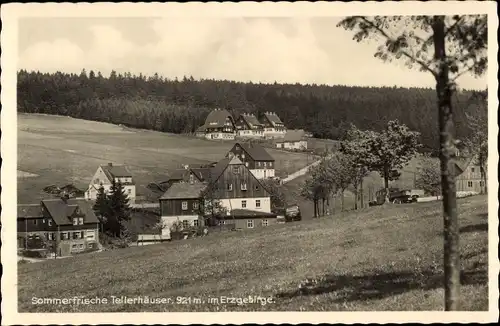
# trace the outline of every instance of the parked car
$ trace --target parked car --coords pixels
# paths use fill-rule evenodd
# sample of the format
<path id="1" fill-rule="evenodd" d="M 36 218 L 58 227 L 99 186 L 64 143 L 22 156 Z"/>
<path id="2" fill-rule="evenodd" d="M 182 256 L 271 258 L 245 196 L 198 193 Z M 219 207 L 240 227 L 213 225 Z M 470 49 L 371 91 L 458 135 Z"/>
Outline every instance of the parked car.
<path id="1" fill-rule="evenodd" d="M 301 213 L 299 205 L 295 204 L 291 204 L 293 205 L 288 205 L 285 210 L 285 219 L 288 221 L 300 221 L 301 219 Z"/>
<path id="2" fill-rule="evenodd" d="M 406 189 L 402 190 L 397 188 L 389 188 L 389 201 L 394 204 L 411 203 L 417 202 L 418 198 L 424 195 L 424 191 L 419 189 Z M 369 203 L 370 206 L 377 205 L 382 205 L 385 201 L 385 189 L 380 189 L 376 194 L 376 201 Z"/>

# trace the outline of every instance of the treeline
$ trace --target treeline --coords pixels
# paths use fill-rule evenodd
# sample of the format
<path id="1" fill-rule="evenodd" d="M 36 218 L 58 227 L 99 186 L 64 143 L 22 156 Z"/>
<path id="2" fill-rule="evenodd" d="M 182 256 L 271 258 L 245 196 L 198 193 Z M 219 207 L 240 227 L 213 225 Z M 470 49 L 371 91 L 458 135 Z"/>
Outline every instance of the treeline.
<path id="1" fill-rule="evenodd" d="M 18 112 L 64 115 L 80 118 L 166 132 L 180 133 L 193 132 L 200 126 L 213 108 L 226 108 L 236 116 L 243 112 L 250 112 L 259 115 L 267 111 L 275 111 L 289 128 L 303 128 L 319 138 L 339 139 L 351 123 L 362 129 L 382 130 L 389 120 L 397 119 L 412 129 L 421 132 L 421 142 L 428 148 L 437 149 L 438 143 L 437 112 L 435 91 L 431 89 L 415 88 L 363 87 L 289 84 L 260 84 L 208 79 L 198 80 L 186 77 L 180 80 L 165 79 L 157 74 L 150 76 L 112 73 L 106 77 L 98 72 L 84 70 L 79 74 L 29 72 L 21 69 L 18 73 Z M 467 137 L 471 132 L 466 123 L 465 112 L 474 115 L 476 108 L 472 92 L 464 91 L 454 97 L 457 137 Z"/>

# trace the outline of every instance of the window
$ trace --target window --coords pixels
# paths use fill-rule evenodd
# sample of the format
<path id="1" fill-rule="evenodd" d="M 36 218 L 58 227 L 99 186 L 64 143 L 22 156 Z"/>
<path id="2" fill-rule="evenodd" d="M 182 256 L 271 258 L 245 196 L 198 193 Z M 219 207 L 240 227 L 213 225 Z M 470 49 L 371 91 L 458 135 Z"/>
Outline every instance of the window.
<path id="1" fill-rule="evenodd" d="M 472 166 L 471 168 L 471 172 L 474 173 L 475 171 L 475 170 Z"/>
<path id="2" fill-rule="evenodd" d="M 68 233 L 66 232 L 62 232 L 61 235 L 61 240 L 67 240 L 68 238 Z"/>
<path id="3" fill-rule="evenodd" d="M 257 191 L 259 190 L 259 186 L 257 184 L 255 187 L 256 192 Z"/>
<path id="4" fill-rule="evenodd" d="M 197 202 L 193 202 L 193 209 L 198 209 L 199 207 L 199 203 Z"/>
<path id="5" fill-rule="evenodd" d="M 43 219 L 43 224 L 47 223 L 46 222 L 46 219 Z"/>
<path id="6" fill-rule="evenodd" d="M 219 225 L 224 225 L 225 223 L 225 221 L 223 220 L 219 220 Z"/>
<path id="7" fill-rule="evenodd" d="M 260 200 L 256 200 L 256 208 L 260 208 L 261 206 L 261 201 Z"/>
<path id="8" fill-rule="evenodd" d="M 241 205 L 242 208 L 246 208 L 247 207 L 246 203 L 247 205 L 247 201 L 246 200 L 242 200 Z"/>
<path id="9" fill-rule="evenodd" d="M 262 226 L 268 226 L 268 221 L 269 220 L 266 219 L 262 220 Z"/>
<path id="10" fill-rule="evenodd" d="M 199 221 L 198 220 L 194 220 L 193 223 L 194 226 L 197 227 L 199 226 Z"/>
<path id="11" fill-rule="evenodd" d="M 78 218 L 73 218 L 73 225 L 78 225 Z"/>
<path id="12" fill-rule="evenodd" d="M 37 221 L 35 218 L 33 221 L 34 226 L 35 225 L 37 225 Z"/>
<path id="13" fill-rule="evenodd" d="M 78 218 L 78 221 L 79 225 L 83 225 L 84 224 L 83 217 L 79 217 L 81 218 Z"/>
<path id="14" fill-rule="evenodd" d="M 471 188 L 472 188 L 473 184 L 472 181 L 468 181 L 468 187 Z"/>
<path id="15" fill-rule="evenodd" d="M 83 244 L 79 244 L 79 249 L 84 249 L 84 245 Z"/>
<path id="16" fill-rule="evenodd" d="M 83 239 L 84 237 L 84 231 L 80 231 L 80 238 Z"/>
<path id="17" fill-rule="evenodd" d="M 97 177 L 94 181 L 94 184 L 99 184 L 99 180 Z"/>
<path id="18" fill-rule="evenodd" d="M 247 184 L 246 183 L 242 183 L 241 186 L 241 190 L 246 191 L 247 189 Z"/>
<path id="19" fill-rule="evenodd" d="M 238 174 L 239 174 L 240 170 L 239 172 L 239 166 L 234 166 L 233 169 L 233 173 Z"/>
<path id="20" fill-rule="evenodd" d="M 51 226 L 52 224 L 52 220 L 50 219 L 48 219 L 48 226 Z"/>
<path id="21" fill-rule="evenodd" d="M 232 184 L 227 184 L 227 189 L 228 191 L 232 191 Z"/>
<path id="22" fill-rule="evenodd" d="M 249 165 L 249 163 L 247 162 L 245 162 L 245 166 L 248 167 Z"/>
<path id="23" fill-rule="evenodd" d="M 183 224 L 182 222 L 183 226 L 183 228 L 188 228 L 190 224 L 189 221 L 190 220 L 183 220 Z"/>
<path id="24" fill-rule="evenodd" d="M 261 162 L 256 162 L 257 167 L 260 167 L 261 166 Z"/>
<path id="25" fill-rule="evenodd" d="M 263 162 L 264 169 L 265 168 L 267 167 L 267 162 Z"/>
<path id="26" fill-rule="evenodd" d="M 128 194 L 131 194 L 131 189 L 128 189 Z"/>
<path id="27" fill-rule="evenodd" d="M 187 210 L 188 209 L 188 205 L 187 201 L 183 201 L 182 204 L 182 210 Z"/>
<path id="28" fill-rule="evenodd" d="M 242 159 L 245 159 L 245 155 L 244 152 L 241 156 Z"/>
<path id="29" fill-rule="evenodd" d="M 73 239 L 79 239 L 80 232 L 73 232 Z"/>
<path id="30" fill-rule="evenodd" d="M 480 181 L 480 186 L 483 187 L 484 185 L 484 181 Z"/>
<path id="31" fill-rule="evenodd" d="M 254 228 L 254 221 L 252 220 L 247 220 L 247 228 Z"/>
<path id="32" fill-rule="evenodd" d="M 269 162 L 269 167 L 272 168 L 273 164 L 272 162 Z"/>

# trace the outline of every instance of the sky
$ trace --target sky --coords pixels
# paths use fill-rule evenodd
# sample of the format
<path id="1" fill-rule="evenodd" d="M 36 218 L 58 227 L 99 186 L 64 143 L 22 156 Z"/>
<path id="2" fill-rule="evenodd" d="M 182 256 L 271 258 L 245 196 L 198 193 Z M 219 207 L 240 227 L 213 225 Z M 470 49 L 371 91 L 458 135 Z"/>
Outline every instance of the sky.
<path id="1" fill-rule="evenodd" d="M 82 69 L 100 71 L 107 76 L 112 71 L 151 75 L 155 73 L 170 78 L 189 76 L 196 78 L 209 78 L 271 83 L 276 82 L 339 85 L 420 87 L 435 87 L 434 78 L 428 73 L 409 69 L 401 63 L 385 63 L 373 56 L 379 43 L 374 41 L 358 43 L 352 39 L 353 33 L 336 26 L 341 17 L 279 17 L 273 18 L 215 17 L 131 18 L 90 18 L 31 17 L 19 19 L 18 68 L 48 72 L 60 71 L 79 73 Z M 487 77 L 478 79 L 466 74 L 457 80 L 459 88 L 484 89 L 487 84 Z"/>

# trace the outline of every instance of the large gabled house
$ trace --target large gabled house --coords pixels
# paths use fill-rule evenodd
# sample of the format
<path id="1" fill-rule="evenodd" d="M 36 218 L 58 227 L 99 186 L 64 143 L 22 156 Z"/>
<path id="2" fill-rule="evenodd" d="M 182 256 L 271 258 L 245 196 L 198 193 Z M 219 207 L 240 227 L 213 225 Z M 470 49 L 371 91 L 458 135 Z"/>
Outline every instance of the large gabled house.
<path id="1" fill-rule="evenodd" d="M 307 138 L 305 134 L 304 130 L 289 130 L 285 133 L 284 137 L 275 141 L 276 147 L 281 149 L 294 150 L 306 150 L 308 145 Z"/>
<path id="2" fill-rule="evenodd" d="M 276 215 L 271 212 L 271 201 L 270 194 L 241 160 L 236 157 L 229 157 L 222 160 L 213 168 L 211 177 L 212 181 L 209 186 L 209 190 L 212 194 L 212 198 L 216 198 L 221 206 L 227 210 L 227 215 L 222 218 L 220 223 L 227 224 L 233 224 L 236 229 L 253 228 L 261 226 L 267 226 L 276 222 Z"/>
<path id="3" fill-rule="evenodd" d="M 243 162 L 243 163 L 253 174 L 257 179 L 262 179 L 271 178 L 275 176 L 275 160 L 261 145 L 252 143 L 236 143 L 226 155 L 226 157 L 236 157 Z"/>
<path id="4" fill-rule="evenodd" d="M 214 204 L 204 202 L 208 200 L 213 200 L 228 213 L 218 218 L 221 224 L 232 224 L 236 228 L 252 228 L 270 225 L 276 222 L 276 215 L 271 212 L 271 201 L 270 194 L 250 171 L 241 160 L 235 157 L 229 157 L 220 161 L 210 169 L 210 177 L 203 182 L 185 182 L 173 184 L 163 195 L 160 199 L 161 219 L 164 226 L 162 235 L 169 235 L 170 227 L 179 220 L 183 227 L 205 226 L 205 217 L 210 214 L 204 209 Z M 210 193 L 210 199 L 202 197 L 206 192 Z"/>
<path id="5" fill-rule="evenodd" d="M 102 184 L 105 193 L 109 193 L 114 179 L 115 182 L 121 182 L 126 195 L 128 196 L 130 203 L 134 203 L 136 196 L 136 187 L 131 173 L 127 170 L 125 166 L 119 165 L 114 165 L 111 163 L 99 166 L 92 179 L 85 193 L 85 198 L 88 200 L 95 200 L 97 197 L 98 190 Z"/>
<path id="6" fill-rule="evenodd" d="M 206 119 L 205 124 L 196 130 L 196 135 L 199 137 L 203 137 L 207 139 L 211 139 L 230 140 L 234 139 L 236 134 L 236 128 L 233 116 L 227 110 L 223 109 L 215 109 L 214 111 L 210 112 Z"/>
<path id="7" fill-rule="evenodd" d="M 238 136 L 243 137 L 256 138 L 260 138 L 264 137 L 264 127 L 262 123 L 257 119 L 255 115 L 246 113 L 241 114 L 235 123 L 237 131 Z"/>
<path id="8" fill-rule="evenodd" d="M 260 121 L 264 128 L 264 136 L 267 138 L 278 138 L 283 137 L 286 131 L 286 127 L 277 114 L 273 112 L 265 112 L 261 117 Z"/>
<path id="9" fill-rule="evenodd" d="M 18 246 L 27 249 L 40 249 L 38 248 L 30 248 L 27 239 L 35 237 L 42 238 L 49 244 L 53 244 L 56 249 L 57 254 L 61 256 L 66 256 L 70 254 L 98 248 L 99 238 L 99 221 L 94 212 L 90 203 L 83 199 L 73 199 L 60 198 L 56 199 L 46 199 L 37 204 L 20 204 L 17 208 L 17 224 Z"/>

